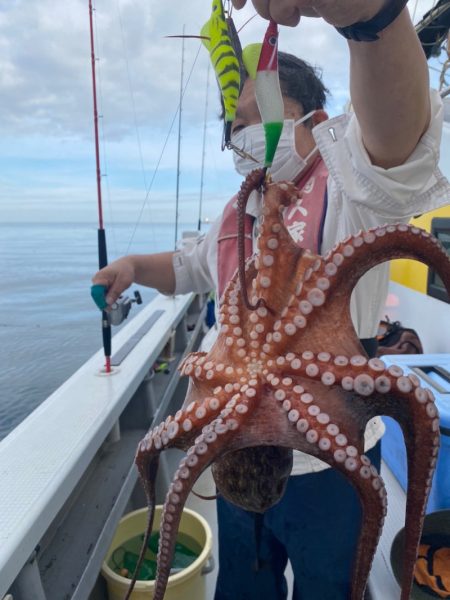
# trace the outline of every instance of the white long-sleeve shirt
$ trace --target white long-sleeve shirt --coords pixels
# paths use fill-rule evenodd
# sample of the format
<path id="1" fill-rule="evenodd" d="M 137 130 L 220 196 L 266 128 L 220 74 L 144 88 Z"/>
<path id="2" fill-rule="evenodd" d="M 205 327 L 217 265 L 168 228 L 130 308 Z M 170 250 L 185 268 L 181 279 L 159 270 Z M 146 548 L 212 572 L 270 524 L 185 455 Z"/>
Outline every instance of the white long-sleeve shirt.
<path id="1" fill-rule="evenodd" d="M 344 115 L 322 122 L 312 130 L 317 146 L 329 172 L 327 184 L 328 204 L 325 218 L 321 254 L 325 253 L 347 236 L 369 228 L 387 223 L 407 222 L 412 217 L 450 203 L 450 185 L 438 168 L 439 152 L 443 118 L 443 107 L 439 94 L 435 91 L 431 91 L 431 119 L 429 127 L 408 159 L 400 166 L 389 169 L 373 166 L 363 145 L 361 131 L 355 115 Z M 182 249 L 175 254 L 173 262 L 176 280 L 176 293 L 205 292 L 218 288 L 217 241 L 221 223 L 220 217 L 211 227 L 207 234 L 198 239 L 194 245 Z M 372 269 L 361 278 L 354 290 L 351 300 L 351 313 L 356 332 L 361 339 L 375 336 L 386 298 L 389 278 L 389 264 L 385 263 Z M 293 475 L 319 471 L 329 466 L 319 460 L 301 452 L 294 452 Z M 365 450 L 371 449 L 384 433 L 384 425 L 378 416 L 367 424 L 365 435 Z M 255 223 L 256 227 L 261 210 L 260 202 L 248 202 L 247 212 L 256 217 Z M 209 350 L 219 331 L 213 327 L 204 340 L 203 350 Z"/>

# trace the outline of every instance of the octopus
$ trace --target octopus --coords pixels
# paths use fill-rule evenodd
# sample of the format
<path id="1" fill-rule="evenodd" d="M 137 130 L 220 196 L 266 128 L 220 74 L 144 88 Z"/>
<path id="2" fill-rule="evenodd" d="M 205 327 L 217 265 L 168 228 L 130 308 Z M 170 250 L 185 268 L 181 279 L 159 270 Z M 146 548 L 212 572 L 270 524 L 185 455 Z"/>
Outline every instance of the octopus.
<path id="1" fill-rule="evenodd" d="M 362 524 L 353 566 L 351 600 L 362 600 L 386 514 L 388 497 L 382 478 L 364 452 L 364 433 L 367 422 L 378 414 L 393 417 L 402 427 L 407 453 L 408 482 L 401 600 L 409 599 L 426 506 L 439 449 L 439 418 L 433 395 L 414 374 L 405 374 L 399 366 L 387 366 L 378 358 L 368 358 L 353 327 L 350 312 L 350 294 L 361 276 L 375 265 L 396 258 L 413 258 L 436 269 L 450 292 L 450 259 L 438 241 L 426 231 L 404 224 L 388 224 L 349 236 L 322 257 L 295 245 L 283 223 L 283 209 L 297 200 L 299 193 L 292 183 L 265 183 L 263 187 L 263 216 L 257 244 L 258 251 L 245 262 L 240 251 L 240 267 L 221 297 L 218 338 L 210 351 L 189 353 L 180 366 L 181 374 L 190 378 L 186 399 L 181 409 L 148 432 L 137 448 L 136 462 L 147 497 L 149 517 L 142 555 L 152 528 L 156 477 L 160 453 L 171 447 L 185 452 L 168 490 L 162 514 L 154 600 L 164 599 L 178 527 L 184 504 L 198 477 L 210 466 L 219 494 L 246 510 L 263 513 L 281 499 L 291 470 L 293 448 L 313 456 L 340 471 L 356 490 L 362 506 Z M 250 192 L 265 182 L 263 171 L 255 171 L 243 182 L 237 202 L 241 217 Z"/>

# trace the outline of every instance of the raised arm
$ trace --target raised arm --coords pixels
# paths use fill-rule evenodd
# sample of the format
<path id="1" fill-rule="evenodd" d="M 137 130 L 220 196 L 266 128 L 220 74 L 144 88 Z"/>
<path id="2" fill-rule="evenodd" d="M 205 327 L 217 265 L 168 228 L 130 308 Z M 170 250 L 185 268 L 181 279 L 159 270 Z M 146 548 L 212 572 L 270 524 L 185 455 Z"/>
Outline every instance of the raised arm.
<path id="1" fill-rule="evenodd" d="M 404 9 L 394 22 L 379 34 L 379 40 L 372 42 L 361 42 L 349 41 L 350 63 L 351 99 L 361 127 L 364 144 L 374 164 L 387 168 L 402 164 L 411 154 L 428 125 L 430 117 L 429 89 L 428 70 L 425 56 L 411 21 L 408 10 Z"/>
<path id="2" fill-rule="evenodd" d="M 402 164 L 412 152 L 428 125 L 430 116 L 428 71 L 425 57 L 411 21 L 408 10 L 404 8 L 394 20 L 378 34 L 379 40 L 367 42 L 349 40 L 350 64 L 351 100 L 360 125 L 364 144 L 374 164 L 387 168 Z M 259 13 L 266 18 L 272 17 L 277 23 L 295 26 L 303 15 L 321 17 L 333 26 L 342 28 L 358 23 L 369 21 L 394 2 L 393 0 L 298 0 L 252 0 Z M 247 0 L 232 0 L 236 8 L 241 8 Z"/>

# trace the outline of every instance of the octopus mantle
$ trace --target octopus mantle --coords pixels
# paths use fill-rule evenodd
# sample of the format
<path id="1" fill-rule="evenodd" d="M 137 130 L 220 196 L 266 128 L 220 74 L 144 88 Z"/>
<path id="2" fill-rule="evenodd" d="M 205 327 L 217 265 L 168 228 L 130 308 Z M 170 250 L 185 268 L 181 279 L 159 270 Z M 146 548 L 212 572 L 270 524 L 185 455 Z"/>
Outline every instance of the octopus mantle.
<path id="1" fill-rule="evenodd" d="M 152 525 L 155 500 L 155 481 L 159 456 L 164 449 L 174 447 L 187 451 L 175 474 L 164 504 L 154 600 L 164 597 L 178 526 L 185 501 L 199 475 L 211 464 L 218 489 L 223 496 L 244 508 L 263 512 L 281 498 L 290 469 L 293 448 L 317 457 L 342 473 L 358 492 L 363 510 L 363 522 L 354 564 L 351 599 L 362 600 L 386 513 L 386 490 L 380 475 L 364 453 L 363 436 L 367 422 L 376 415 L 389 415 L 398 421 L 403 431 L 408 457 L 408 482 L 402 600 L 409 598 L 414 565 L 428 496 L 439 449 L 439 420 L 432 392 L 420 387 L 418 378 L 393 365 L 387 368 L 381 360 L 367 358 L 352 325 L 349 308 L 352 289 L 364 273 L 381 262 L 399 257 L 417 259 L 435 268 L 450 291 L 450 260 L 435 238 L 424 231 L 402 224 L 390 224 L 348 237 L 323 257 L 296 247 L 283 224 L 282 209 L 296 200 L 298 192 L 292 184 L 268 185 L 264 193 L 263 220 L 258 241 L 258 253 L 246 263 L 245 270 L 230 281 L 221 300 L 219 337 L 209 353 L 188 354 L 181 367 L 182 374 L 191 378 L 185 406 L 147 434 L 139 445 L 136 460 L 149 503 L 149 531 Z M 252 189 L 261 183 L 261 173 L 250 175 L 240 191 L 241 209 Z"/>

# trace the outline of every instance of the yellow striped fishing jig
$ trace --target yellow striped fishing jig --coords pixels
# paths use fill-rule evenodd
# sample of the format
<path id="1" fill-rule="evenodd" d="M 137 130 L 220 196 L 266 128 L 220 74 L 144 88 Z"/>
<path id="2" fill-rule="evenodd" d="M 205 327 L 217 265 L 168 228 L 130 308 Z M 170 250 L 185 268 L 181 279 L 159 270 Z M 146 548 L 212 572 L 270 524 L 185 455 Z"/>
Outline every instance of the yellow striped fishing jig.
<path id="1" fill-rule="evenodd" d="M 238 100 L 243 80 L 242 73 L 242 52 L 238 36 L 229 12 L 227 17 L 221 0 L 213 0 L 211 16 L 201 30 L 201 38 L 210 55 L 211 61 L 222 96 L 224 108 L 224 132 L 223 147 L 229 144 L 231 136 L 231 124 L 235 118 Z"/>

